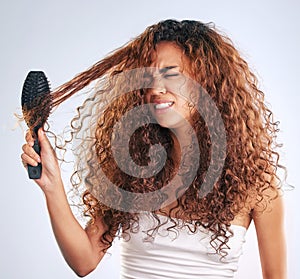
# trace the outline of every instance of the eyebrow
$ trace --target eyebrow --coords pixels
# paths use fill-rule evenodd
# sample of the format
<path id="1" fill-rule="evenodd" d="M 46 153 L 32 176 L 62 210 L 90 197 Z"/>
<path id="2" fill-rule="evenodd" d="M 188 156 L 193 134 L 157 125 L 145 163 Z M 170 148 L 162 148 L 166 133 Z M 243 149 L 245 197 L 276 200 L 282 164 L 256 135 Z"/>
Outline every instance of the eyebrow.
<path id="1" fill-rule="evenodd" d="M 159 69 L 159 73 L 162 74 L 166 73 L 167 71 L 175 68 L 178 68 L 180 66 L 168 66 L 166 67 L 165 67 L 161 69 Z"/>

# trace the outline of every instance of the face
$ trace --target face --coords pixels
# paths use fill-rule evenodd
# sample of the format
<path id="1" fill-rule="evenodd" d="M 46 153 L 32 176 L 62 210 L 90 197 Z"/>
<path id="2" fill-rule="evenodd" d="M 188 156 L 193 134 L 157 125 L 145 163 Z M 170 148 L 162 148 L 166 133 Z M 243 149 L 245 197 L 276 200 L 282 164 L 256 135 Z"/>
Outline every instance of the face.
<path id="1" fill-rule="evenodd" d="M 151 65 L 151 73 L 147 74 L 151 76 L 152 82 L 150 87 L 145 94 L 145 102 L 150 105 L 150 109 L 152 114 L 160 125 L 168 128 L 177 129 L 185 125 L 191 114 L 191 109 L 189 106 L 190 91 L 189 86 L 190 75 L 186 71 L 188 64 L 187 58 L 179 47 L 173 43 L 169 42 L 161 42 L 156 46 L 156 50 L 153 54 L 153 61 Z"/>

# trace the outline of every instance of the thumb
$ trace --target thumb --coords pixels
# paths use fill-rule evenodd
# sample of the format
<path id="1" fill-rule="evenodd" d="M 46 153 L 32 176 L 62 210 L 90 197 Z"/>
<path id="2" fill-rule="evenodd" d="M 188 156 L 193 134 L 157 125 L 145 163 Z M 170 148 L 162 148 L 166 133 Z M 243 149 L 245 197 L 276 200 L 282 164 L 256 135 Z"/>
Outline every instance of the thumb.
<path id="1" fill-rule="evenodd" d="M 49 140 L 44 131 L 43 128 L 40 128 L 38 131 L 38 137 L 39 143 L 41 147 L 41 148 L 43 151 L 52 150 L 52 147 Z"/>

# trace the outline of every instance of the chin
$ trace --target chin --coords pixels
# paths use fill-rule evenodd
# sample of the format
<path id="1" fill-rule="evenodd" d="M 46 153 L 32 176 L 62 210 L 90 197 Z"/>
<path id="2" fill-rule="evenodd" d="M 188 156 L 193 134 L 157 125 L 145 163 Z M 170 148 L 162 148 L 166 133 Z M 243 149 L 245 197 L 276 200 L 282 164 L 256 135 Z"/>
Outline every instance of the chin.
<path id="1" fill-rule="evenodd" d="M 157 122 L 161 127 L 171 129 L 176 129 L 180 127 L 180 125 L 176 123 L 170 123 L 163 121 L 158 121 L 157 119 Z"/>

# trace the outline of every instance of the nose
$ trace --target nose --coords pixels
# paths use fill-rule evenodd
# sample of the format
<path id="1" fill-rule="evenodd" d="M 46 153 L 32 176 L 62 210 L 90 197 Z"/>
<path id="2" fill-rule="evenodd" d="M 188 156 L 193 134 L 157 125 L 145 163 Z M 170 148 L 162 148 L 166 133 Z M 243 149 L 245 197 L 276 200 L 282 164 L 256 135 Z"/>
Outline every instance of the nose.
<path id="1" fill-rule="evenodd" d="M 150 89 L 151 93 L 157 95 L 161 94 L 165 94 L 167 91 L 165 86 L 161 77 L 157 76 L 155 77 L 153 77 L 152 85 Z"/>

